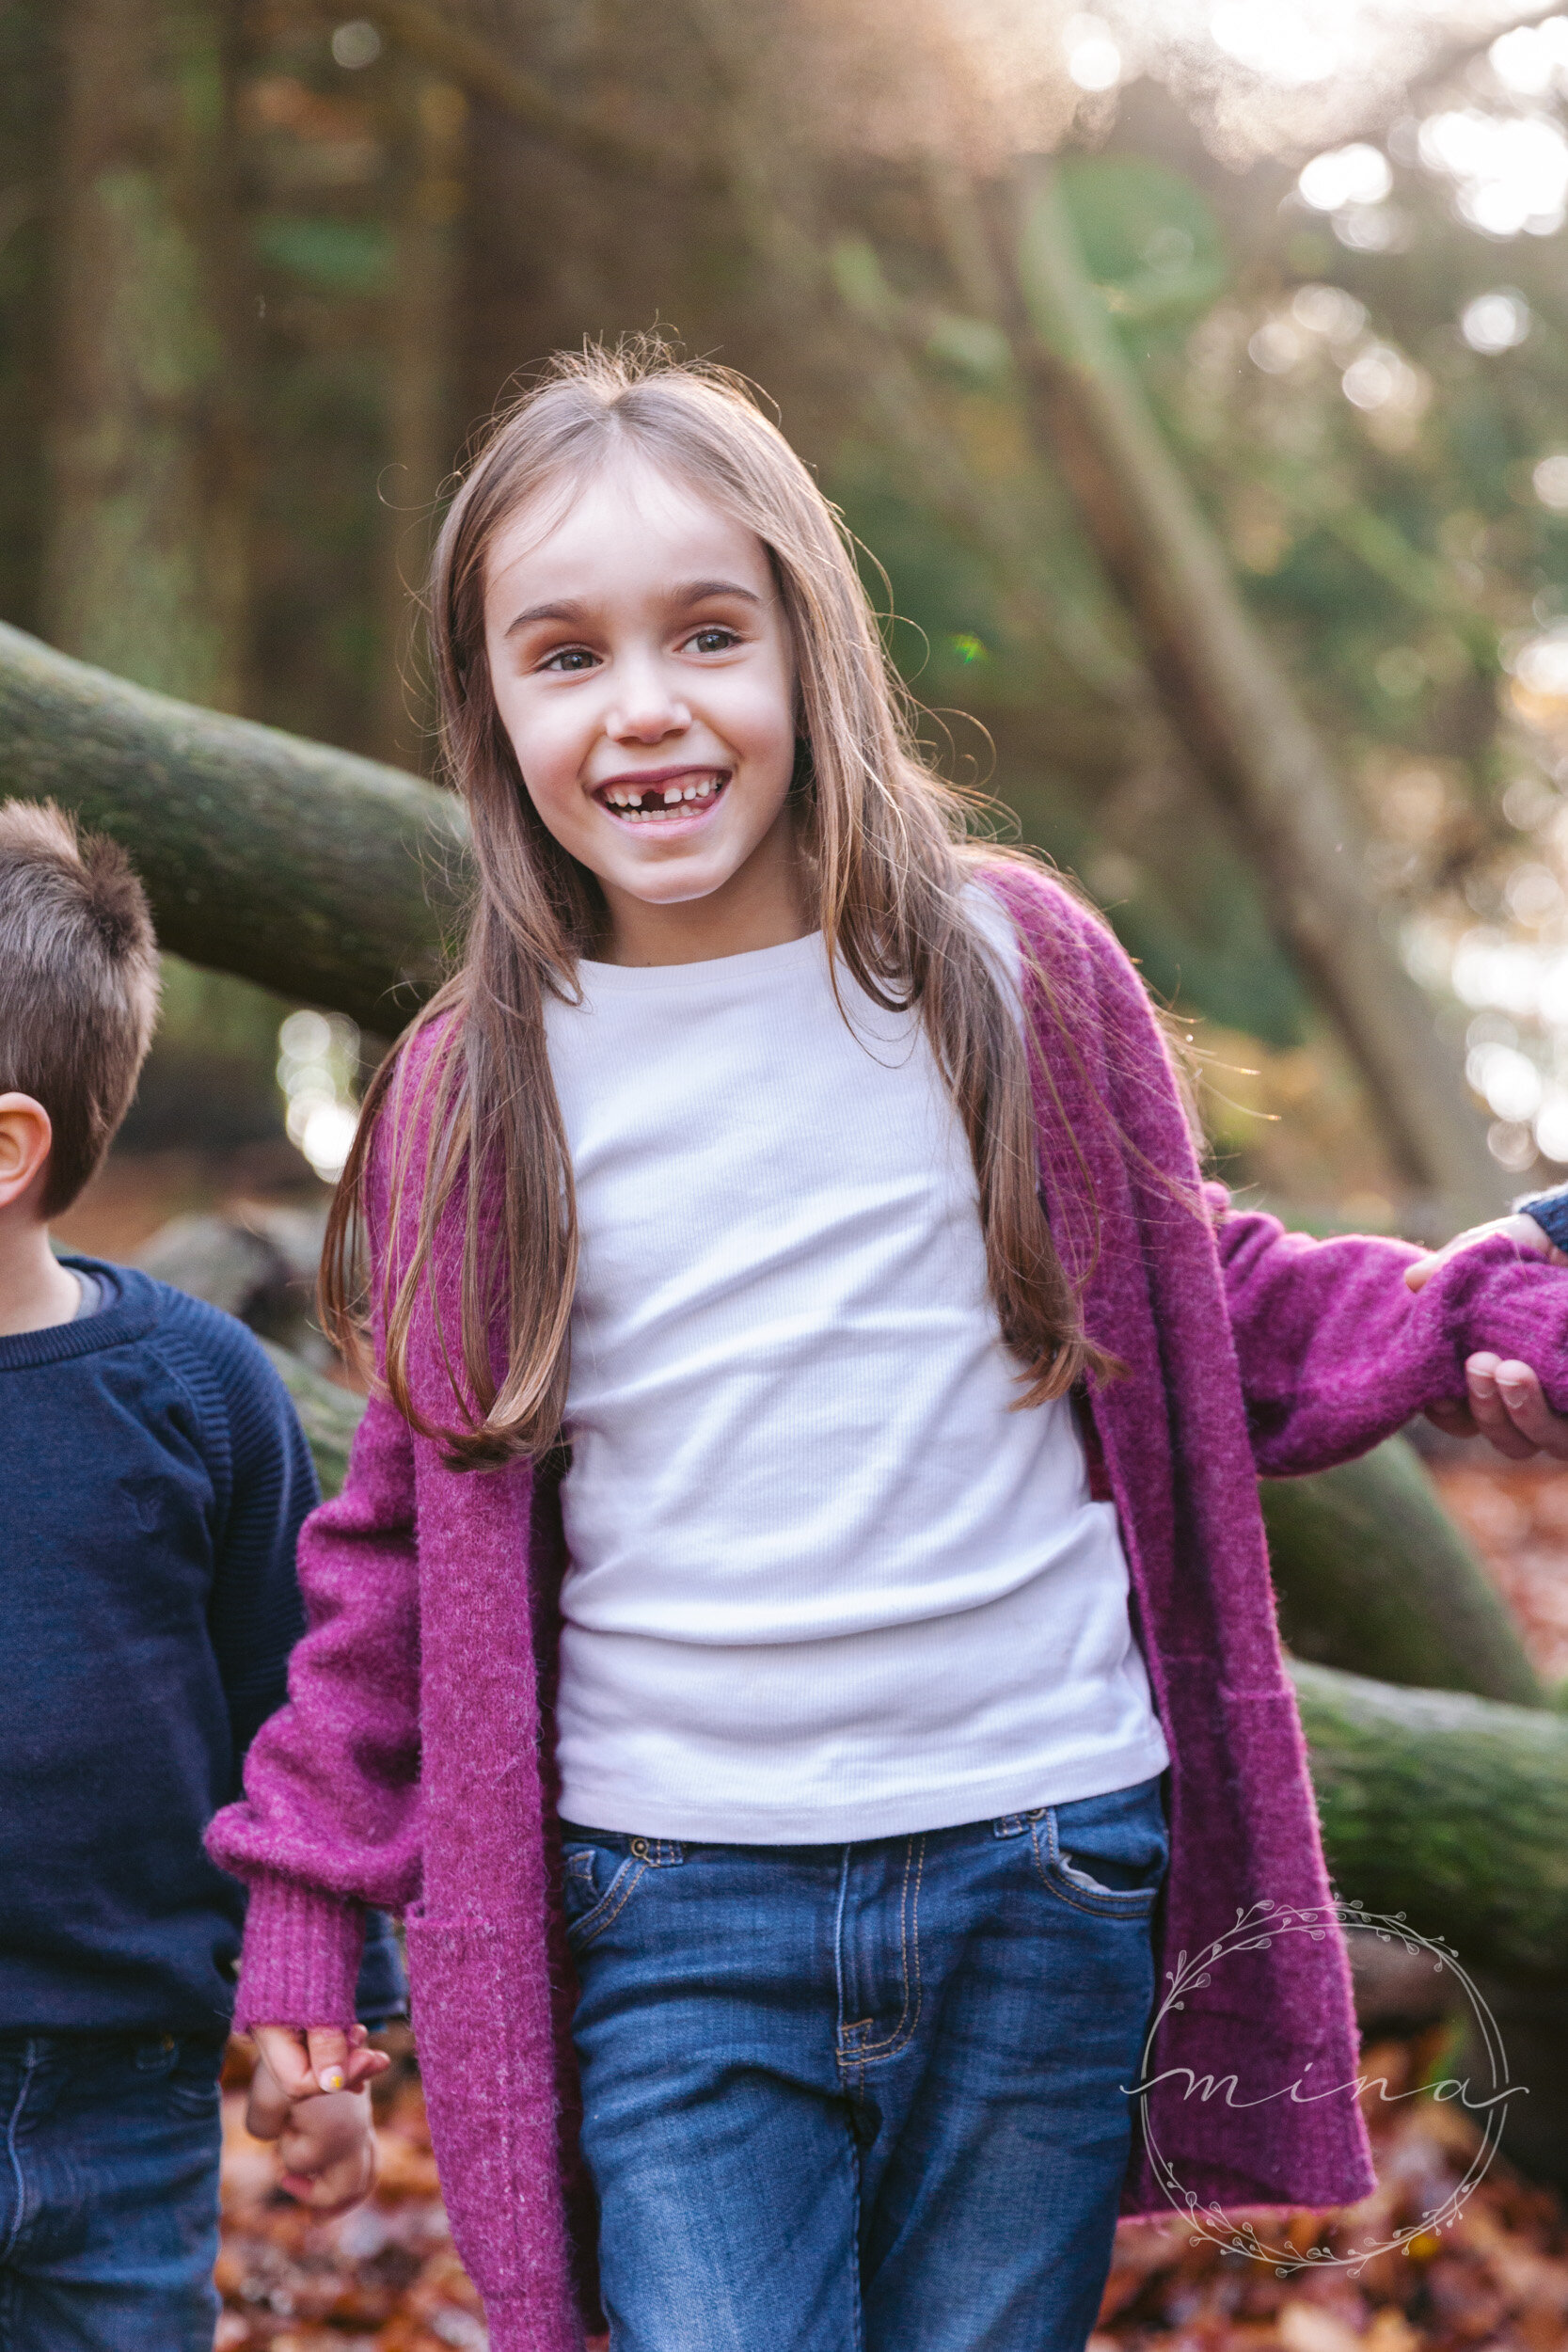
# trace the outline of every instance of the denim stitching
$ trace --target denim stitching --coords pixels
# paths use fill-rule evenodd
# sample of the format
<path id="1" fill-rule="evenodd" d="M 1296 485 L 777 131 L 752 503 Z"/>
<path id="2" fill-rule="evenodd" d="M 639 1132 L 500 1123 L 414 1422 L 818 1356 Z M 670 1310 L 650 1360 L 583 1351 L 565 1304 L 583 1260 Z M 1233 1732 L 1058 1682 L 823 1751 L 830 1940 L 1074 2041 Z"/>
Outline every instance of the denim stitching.
<path id="1" fill-rule="evenodd" d="M 856 2053 L 859 2064 L 897 2055 L 912 2036 L 918 2025 L 923 1997 L 918 1921 L 918 1900 L 923 1873 L 925 1836 L 907 1840 L 900 1926 L 903 2009 L 898 2023 L 889 2039 L 881 2044 L 862 2044 Z M 914 2004 L 911 2015 L 910 2001 L 910 1963 L 911 1917 L 914 1970 Z M 915 1883 L 911 1900 L 909 1883 L 911 1859 L 915 1864 Z"/>
<path id="2" fill-rule="evenodd" d="M 863 2308 L 861 2274 L 862 2153 L 859 2140 L 851 2122 L 847 2118 L 846 2126 L 849 2143 L 851 2223 L 851 2254 L 850 2273 L 852 2352 L 864 2352 Z"/>
<path id="3" fill-rule="evenodd" d="M 17 2201 L 16 2217 L 4 2248 L 0 2249 L 0 2260 L 8 2260 L 20 2238 L 25 2218 L 26 2194 L 25 2181 L 16 2142 L 18 2131 L 38 2062 L 36 2044 L 29 2041 L 17 2099 L 7 2126 L 6 2152 L 16 2185 Z"/>
<path id="4" fill-rule="evenodd" d="M 1105 1889 L 1097 1894 L 1094 1889 L 1083 1888 L 1084 1900 L 1050 1874 L 1053 1867 L 1066 1874 L 1057 1837 L 1055 1808 L 1047 1808 L 1044 1817 L 1048 1826 L 1049 1855 L 1041 1854 L 1037 1821 L 1031 1836 L 1038 1874 L 1048 1894 L 1088 1915 L 1103 1918 L 1141 1919 L 1151 1913 L 1159 1898 L 1159 1885 L 1151 1889 Z"/>
<path id="5" fill-rule="evenodd" d="M 650 1865 L 641 1860 L 635 1867 L 624 1866 L 626 1880 L 624 1889 L 615 1900 L 620 1873 L 598 1904 L 578 1923 L 575 1932 L 578 1948 L 582 1948 L 618 1916 Z"/>

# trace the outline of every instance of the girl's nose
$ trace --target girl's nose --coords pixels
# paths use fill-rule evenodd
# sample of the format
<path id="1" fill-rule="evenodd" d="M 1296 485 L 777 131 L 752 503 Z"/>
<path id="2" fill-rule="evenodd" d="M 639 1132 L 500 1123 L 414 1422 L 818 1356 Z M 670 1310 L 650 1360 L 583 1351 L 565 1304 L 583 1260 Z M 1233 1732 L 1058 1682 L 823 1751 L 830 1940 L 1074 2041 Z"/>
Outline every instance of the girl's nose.
<path id="1" fill-rule="evenodd" d="M 683 732 L 691 725 L 690 710 L 657 664 L 647 664 L 626 668 L 617 681 L 618 690 L 605 717 L 605 729 L 612 739 L 656 742 L 671 734 Z"/>

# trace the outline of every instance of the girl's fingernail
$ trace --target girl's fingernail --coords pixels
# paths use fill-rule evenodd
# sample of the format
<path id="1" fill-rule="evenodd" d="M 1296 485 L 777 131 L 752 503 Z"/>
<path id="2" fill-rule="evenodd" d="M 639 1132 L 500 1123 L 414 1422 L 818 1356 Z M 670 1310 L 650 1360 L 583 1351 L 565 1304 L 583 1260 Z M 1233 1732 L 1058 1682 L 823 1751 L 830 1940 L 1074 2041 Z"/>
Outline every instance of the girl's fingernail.
<path id="1" fill-rule="evenodd" d="M 325 2069 L 320 2077 L 323 2091 L 330 2093 L 342 2090 L 344 2083 L 344 2075 L 341 2068 L 335 2065 Z"/>

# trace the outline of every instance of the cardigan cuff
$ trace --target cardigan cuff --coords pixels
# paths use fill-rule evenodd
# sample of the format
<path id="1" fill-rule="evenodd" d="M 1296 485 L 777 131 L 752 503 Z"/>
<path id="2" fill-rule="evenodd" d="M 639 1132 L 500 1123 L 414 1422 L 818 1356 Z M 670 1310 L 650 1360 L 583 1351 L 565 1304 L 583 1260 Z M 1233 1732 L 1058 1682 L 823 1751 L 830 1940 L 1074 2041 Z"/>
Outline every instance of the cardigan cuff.
<path id="1" fill-rule="evenodd" d="M 1530 1216 L 1559 1249 L 1568 1253 L 1568 1188 L 1560 1188 L 1519 1200 L 1514 1204 L 1515 1209 Z"/>
<path id="2" fill-rule="evenodd" d="M 302 2027 L 327 2026 L 352 2030 L 356 2018 L 356 1987 L 365 1932 L 364 1907 L 356 1901 L 275 1873 L 259 1875 L 250 1885 L 234 2029 L 245 2032 L 259 2024 Z"/>

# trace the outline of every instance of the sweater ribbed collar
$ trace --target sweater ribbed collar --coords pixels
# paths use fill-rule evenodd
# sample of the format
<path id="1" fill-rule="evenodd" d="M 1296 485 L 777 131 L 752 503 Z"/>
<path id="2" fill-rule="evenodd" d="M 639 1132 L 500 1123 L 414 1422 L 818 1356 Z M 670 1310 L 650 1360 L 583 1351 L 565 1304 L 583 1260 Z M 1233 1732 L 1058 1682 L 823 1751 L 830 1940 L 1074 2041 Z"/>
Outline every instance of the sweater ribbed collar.
<path id="1" fill-rule="evenodd" d="M 93 1314 L 26 1332 L 0 1336 L 0 1374 L 57 1364 L 143 1338 L 158 1317 L 157 1287 L 149 1277 L 137 1271 L 76 1254 L 62 1254 L 60 1263 L 94 1276 L 103 1286 L 105 1303 Z"/>

